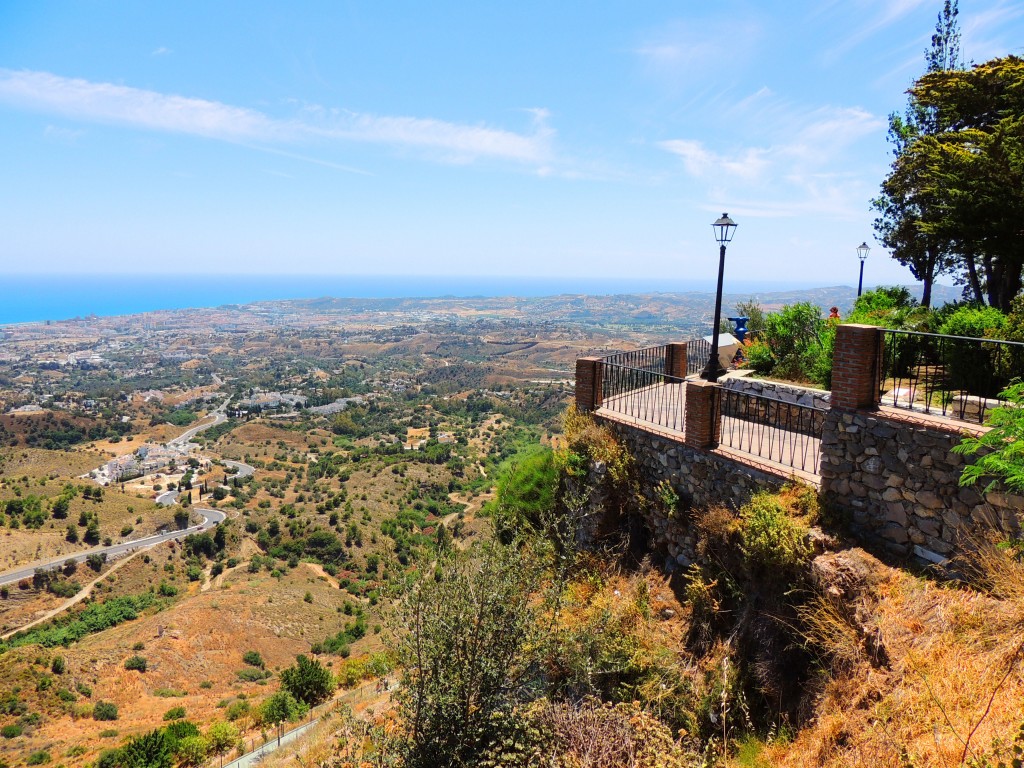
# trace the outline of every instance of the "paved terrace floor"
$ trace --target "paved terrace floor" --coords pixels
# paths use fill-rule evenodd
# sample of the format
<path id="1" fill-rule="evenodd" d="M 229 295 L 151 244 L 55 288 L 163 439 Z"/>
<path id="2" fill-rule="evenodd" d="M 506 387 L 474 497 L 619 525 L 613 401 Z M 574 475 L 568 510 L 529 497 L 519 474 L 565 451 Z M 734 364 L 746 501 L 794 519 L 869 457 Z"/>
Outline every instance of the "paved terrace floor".
<path id="1" fill-rule="evenodd" d="M 820 437 L 735 417 L 723 417 L 719 446 L 711 452 L 771 474 L 795 477 L 818 487 L 821 480 L 818 468 L 820 453 Z M 685 385 L 677 382 L 656 384 L 605 399 L 596 413 L 602 417 L 680 442 L 685 439 Z"/>

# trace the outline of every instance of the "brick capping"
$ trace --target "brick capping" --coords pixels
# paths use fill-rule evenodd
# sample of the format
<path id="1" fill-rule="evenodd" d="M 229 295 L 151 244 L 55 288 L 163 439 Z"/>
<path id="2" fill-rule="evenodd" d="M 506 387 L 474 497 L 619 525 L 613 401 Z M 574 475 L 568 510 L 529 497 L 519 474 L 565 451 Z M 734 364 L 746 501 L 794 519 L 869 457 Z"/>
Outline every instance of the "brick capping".
<path id="1" fill-rule="evenodd" d="M 837 325 L 833 357 L 832 390 L 832 408 L 857 409 L 873 408 L 877 405 L 880 386 L 880 373 L 878 362 L 882 352 L 883 337 L 881 329 L 874 326 L 858 324 Z"/>
<path id="2" fill-rule="evenodd" d="M 720 408 L 721 398 L 719 384 L 699 379 L 686 381 L 685 408 L 684 422 L 685 426 L 684 442 L 689 446 L 704 449 L 716 447 L 720 440 L 721 429 Z"/>
<path id="3" fill-rule="evenodd" d="M 687 375 L 688 357 L 688 346 L 687 342 L 674 342 L 666 345 L 666 350 L 665 371 L 666 375 L 681 379 L 685 379 Z"/>
<path id="4" fill-rule="evenodd" d="M 592 412 L 601 405 L 601 372 L 602 362 L 600 357 L 584 357 L 576 360 L 576 375 L 575 398 L 576 405 L 579 410 L 585 412 Z"/>

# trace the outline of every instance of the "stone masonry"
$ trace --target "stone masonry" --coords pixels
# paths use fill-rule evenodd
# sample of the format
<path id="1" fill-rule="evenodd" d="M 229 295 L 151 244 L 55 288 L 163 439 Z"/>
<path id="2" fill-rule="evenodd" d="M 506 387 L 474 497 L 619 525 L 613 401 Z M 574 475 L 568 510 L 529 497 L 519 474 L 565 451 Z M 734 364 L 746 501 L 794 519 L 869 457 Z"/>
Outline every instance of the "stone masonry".
<path id="1" fill-rule="evenodd" d="M 996 528 L 1006 533 L 1019 536 L 1024 497 L 994 492 L 982 496 L 978 488 L 958 486 L 965 459 L 950 449 L 960 442 L 960 432 L 953 424 L 923 423 L 898 412 L 833 411 L 827 416 L 822 444 L 822 493 L 827 506 L 848 513 L 855 532 L 899 555 L 914 553 L 934 561 L 933 553 L 946 558 L 956 551 L 962 532 L 983 527 Z"/>

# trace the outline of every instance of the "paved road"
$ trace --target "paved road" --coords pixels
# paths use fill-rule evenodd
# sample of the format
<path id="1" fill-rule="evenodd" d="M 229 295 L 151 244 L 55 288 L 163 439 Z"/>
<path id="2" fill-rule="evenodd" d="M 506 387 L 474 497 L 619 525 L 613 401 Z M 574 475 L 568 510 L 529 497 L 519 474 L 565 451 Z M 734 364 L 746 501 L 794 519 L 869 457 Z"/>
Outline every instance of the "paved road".
<path id="1" fill-rule="evenodd" d="M 166 491 L 158 495 L 155 500 L 155 503 L 159 505 L 166 506 L 172 505 L 176 503 L 178 498 L 178 491 L 173 490 L 171 491 Z"/>
<path id="2" fill-rule="evenodd" d="M 167 442 L 167 446 L 170 448 L 184 449 L 194 436 L 200 432 L 227 421 L 227 417 L 225 412 L 227 401 L 210 413 L 214 416 L 213 421 L 205 421 L 208 416 L 204 418 L 204 422 L 196 426 L 192 427 L 181 435 Z"/>
<path id="3" fill-rule="evenodd" d="M 224 464 L 229 467 L 236 469 L 236 473 L 231 477 L 244 478 L 253 475 L 255 470 L 252 466 L 240 462 L 229 460 L 224 460 Z"/>
<path id="4" fill-rule="evenodd" d="M 12 571 L 0 573 L 0 585 L 14 583 L 26 578 L 32 578 L 37 568 L 51 568 L 70 562 L 83 562 L 88 555 L 105 553 L 110 557 L 143 548 L 148 548 L 164 542 L 183 538 L 191 534 L 211 528 L 226 519 L 226 515 L 218 510 L 196 507 L 195 511 L 205 516 L 203 522 L 185 529 L 170 531 L 105 547 L 98 547 L 68 556 L 61 556 Z"/>

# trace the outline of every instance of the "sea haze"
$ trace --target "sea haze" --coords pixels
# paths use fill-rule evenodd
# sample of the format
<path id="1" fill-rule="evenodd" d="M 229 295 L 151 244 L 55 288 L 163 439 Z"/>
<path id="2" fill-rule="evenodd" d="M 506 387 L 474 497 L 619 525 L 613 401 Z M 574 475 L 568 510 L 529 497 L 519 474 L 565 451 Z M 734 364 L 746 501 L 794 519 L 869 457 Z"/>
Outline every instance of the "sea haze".
<path id="1" fill-rule="evenodd" d="M 175 274 L 171 275 L 18 275 L 1 278 L 5 298 L 0 304 L 0 324 L 62 320 L 76 317 L 125 315 L 163 309 L 207 307 L 281 299 L 314 298 L 328 296 L 342 298 L 410 298 L 494 296 L 545 296 L 567 294 L 607 295 L 627 293 L 713 291 L 716 285 L 710 281 L 632 279 L 416 276 L 271 275 L 247 276 Z M 725 290 L 730 293 L 797 289 L 816 286 L 805 284 L 727 280 Z"/>

